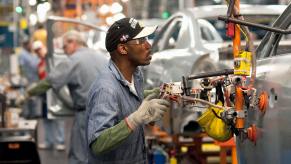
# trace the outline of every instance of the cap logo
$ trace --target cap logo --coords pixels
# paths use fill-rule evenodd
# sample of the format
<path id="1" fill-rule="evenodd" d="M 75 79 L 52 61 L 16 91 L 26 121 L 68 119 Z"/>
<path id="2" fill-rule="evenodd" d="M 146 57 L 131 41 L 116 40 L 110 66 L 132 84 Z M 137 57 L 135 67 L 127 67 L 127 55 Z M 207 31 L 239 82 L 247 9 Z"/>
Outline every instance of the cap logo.
<path id="1" fill-rule="evenodd" d="M 129 37 L 129 35 L 122 35 L 120 39 L 121 42 L 126 42 Z"/>
<path id="2" fill-rule="evenodd" d="M 135 29 L 136 26 L 138 22 L 136 19 L 132 18 L 130 18 L 129 22 L 131 27 Z"/>

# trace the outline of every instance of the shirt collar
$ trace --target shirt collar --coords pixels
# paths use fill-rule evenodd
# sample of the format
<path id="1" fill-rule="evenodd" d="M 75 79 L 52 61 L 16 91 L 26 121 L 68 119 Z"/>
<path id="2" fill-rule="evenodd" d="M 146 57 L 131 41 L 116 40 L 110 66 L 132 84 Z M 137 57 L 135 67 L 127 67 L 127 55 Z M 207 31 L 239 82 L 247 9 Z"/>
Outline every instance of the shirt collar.
<path id="1" fill-rule="evenodd" d="M 116 78 L 118 80 L 124 85 L 128 86 L 128 82 L 127 81 L 122 74 L 118 68 L 112 60 L 110 58 L 109 63 L 109 68 L 110 70 Z M 141 71 L 139 67 L 138 66 L 133 75 L 134 81 L 142 79 Z"/>

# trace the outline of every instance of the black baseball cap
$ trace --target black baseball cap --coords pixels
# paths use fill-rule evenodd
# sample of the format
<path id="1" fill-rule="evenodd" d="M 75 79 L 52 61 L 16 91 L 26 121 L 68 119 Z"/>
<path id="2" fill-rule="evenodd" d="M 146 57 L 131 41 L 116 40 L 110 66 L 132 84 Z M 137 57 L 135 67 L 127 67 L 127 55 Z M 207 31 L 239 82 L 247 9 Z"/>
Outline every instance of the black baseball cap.
<path id="1" fill-rule="evenodd" d="M 131 40 L 140 38 L 148 36 L 155 32 L 155 31 L 157 28 L 157 26 L 153 26 L 145 27 L 141 26 L 140 24 L 136 19 L 132 18 L 124 18 L 117 21 L 113 24 L 111 26 L 108 30 L 106 36 L 105 42 L 106 48 L 108 52 L 112 52 L 112 51 L 116 50 L 118 44 L 121 43 L 126 43 L 126 42 Z"/>

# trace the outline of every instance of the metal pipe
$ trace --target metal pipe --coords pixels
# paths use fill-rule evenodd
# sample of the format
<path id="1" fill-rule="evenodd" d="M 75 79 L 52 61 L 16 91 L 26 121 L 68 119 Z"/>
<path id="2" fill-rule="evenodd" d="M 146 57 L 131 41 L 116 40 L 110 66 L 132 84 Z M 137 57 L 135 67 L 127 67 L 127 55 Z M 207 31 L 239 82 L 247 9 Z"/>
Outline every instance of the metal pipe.
<path id="1" fill-rule="evenodd" d="M 216 76 L 220 76 L 225 75 L 234 74 L 234 70 L 232 69 L 226 69 L 222 71 L 209 72 L 207 73 L 202 73 L 195 75 L 189 75 L 187 78 L 187 80 L 191 80 L 203 78 Z"/>
<path id="2" fill-rule="evenodd" d="M 216 105 L 208 101 L 201 99 L 195 98 L 188 96 L 182 96 L 182 100 L 190 101 L 194 102 L 198 102 L 202 104 L 207 105 L 212 107 L 221 109 L 226 110 L 227 108 L 222 106 Z"/>
<path id="3" fill-rule="evenodd" d="M 249 22 L 242 20 L 228 17 L 224 16 L 218 16 L 218 19 L 226 22 L 231 22 L 247 26 L 259 28 L 264 30 L 278 33 L 285 34 L 291 34 L 291 29 L 286 30 L 278 28 L 266 26 L 266 25 L 257 24 L 255 23 Z"/>
<path id="4" fill-rule="evenodd" d="M 53 22 L 64 22 L 76 24 L 81 24 L 85 26 L 87 26 L 94 29 L 94 30 L 106 32 L 106 30 L 105 30 L 100 27 L 90 23 L 82 22 L 81 20 L 77 19 L 68 18 L 56 16 L 50 16 L 49 15 L 48 20 L 51 20 Z"/>
<path id="5" fill-rule="evenodd" d="M 190 87 L 188 86 L 188 82 L 185 76 L 182 76 L 182 78 L 183 90 L 186 96 L 190 96 Z"/>
<path id="6" fill-rule="evenodd" d="M 230 0 L 229 5 L 227 12 L 227 16 L 230 17 L 232 17 L 230 16 L 234 13 L 233 12 L 235 1 L 234 0 Z"/>

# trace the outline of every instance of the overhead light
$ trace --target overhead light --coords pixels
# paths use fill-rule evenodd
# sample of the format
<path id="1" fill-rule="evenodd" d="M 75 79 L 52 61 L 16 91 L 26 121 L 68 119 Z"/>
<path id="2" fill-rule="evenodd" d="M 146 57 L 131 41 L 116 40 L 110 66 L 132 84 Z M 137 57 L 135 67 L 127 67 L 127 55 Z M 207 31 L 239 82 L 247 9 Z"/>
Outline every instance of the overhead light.
<path id="1" fill-rule="evenodd" d="M 47 12 L 48 11 L 51 9 L 51 4 L 49 2 L 44 2 L 46 3 L 43 3 L 44 8 Z"/>
<path id="2" fill-rule="evenodd" d="M 38 21 L 42 23 L 43 21 L 44 23 L 47 17 L 47 13 L 50 9 L 51 7 L 50 3 L 46 2 L 44 3 L 38 4 L 37 7 L 37 11 Z"/>
<path id="3" fill-rule="evenodd" d="M 221 3 L 223 1 L 219 0 L 212 0 L 216 3 Z"/>
<path id="4" fill-rule="evenodd" d="M 29 23 L 32 27 L 33 26 L 37 24 L 37 18 L 36 14 L 30 14 L 29 17 Z"/>
<path id="5" fill-rule="evenodd" d="M 111 5 L 111 6 L 110 10 L 112 14 L 114 14 L 122 12 L 123 8 L 119 3 L 115 2 Z"/>
<path id="6" fill-rule="evenodd" d="M 104 4 L 100 7 L 99 12 L 101 13 L 99 14 L 106 15 L 108 12 L 109 14 L 110 9 L 108 5 Z"/>
<path id="7" fill-rule="evenodd" d="M 20 14 L 21 13 L 23 12 L 23 8 L 21 6 L 17 6 L 15 9 L 16 12 Z"/>
<path id="8" fill-rule="evenodd" d="M 35 0 L 29 0 L 29 5 L 32 6 L 36 5 L 37 3 L 37 1 Z"/>
<path id="9" fill-rule="evenodd" d="M 81 17 L 82 20 L 87 20 L 88 16 L 87 18 L 87 15 L 83 14 Z"/>
<path id="10" fill-rule="evenodd" d="M 114 22 L 114 21 L 113 17 L 108 17 L 106 18 L 106 22 L 108 25 L 112 25 Z"/>

